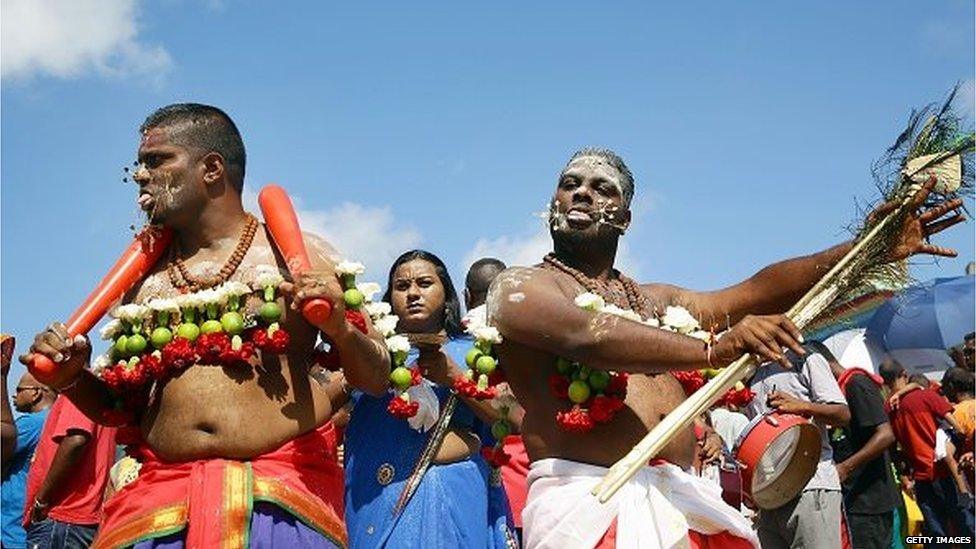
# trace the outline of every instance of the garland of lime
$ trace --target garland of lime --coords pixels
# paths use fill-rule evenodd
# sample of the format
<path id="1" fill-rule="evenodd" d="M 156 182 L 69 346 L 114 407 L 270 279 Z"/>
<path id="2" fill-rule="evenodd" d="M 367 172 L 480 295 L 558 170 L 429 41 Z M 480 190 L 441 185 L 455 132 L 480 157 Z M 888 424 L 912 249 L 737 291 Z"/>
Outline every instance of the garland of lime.
<path id="1" fill-rule="evenodd" d="M 550 391 L 558 398 L 568 400 L 571 404 L 570 410 L 557 412 L 556 421 L 560 428 L 569 432 L 585 433 L 593 429 L 597 423 L 608 423 L 624 406 L 627 383 L 627 374 L 608 370 L 593 369 L 579 363 L 558 357 L 555 366 L 556 372 L 549 377 Z M 718 336 L 702 329 L 699 322 L 685 308 L 678 306 L 668 306 L 661 315 L 643 319 L 635 312 L 609 304 L 599 295 L 587 292 L 575 297 L 576 306 L 595 313 L 610 314 L 656 328 L 678 333 L 701 340 L 707 347 L 713 345 Z M 671 373 L 681 384 L 686 394 L 691 394 L 705 384 L 706 380 L 717 375 L 719 370 L 710 368 L 701 370 L 677 371 Z M 742 406 L 751 401 L 753 394 L 748 388 L 737 386 L 725 393 L 720 402 Z"/>
<path id="2" fill-rule="evenodd" d="M 105 417 L 114 423 L 124 423 L 134 420 L 135 412 L 147 404 L 152 383 L 195 364 L 203 364 L 234 368 L 251 367 L 257 351 L 281 355 L 287 347 L 290 335 L 279 325 L 283 312 L 276 300 L 276 289 L 283 279 L 275 267 L 261 266 L 253 287 L 239 282 L 227 282 L 217 287 L 168 299 L 152 299 L 146 305 L 128 304 L 116 308 L 110 315 L 114 318 L 101 331 L 102 338 L 113 342 L 108 352 L 96 359 L 93 371 L 104 381 L 115 397 L 115 406 Z M 253 314 L 244 307 L 247 298 L 256 292 L 262 296 L 262 305 Z"/>

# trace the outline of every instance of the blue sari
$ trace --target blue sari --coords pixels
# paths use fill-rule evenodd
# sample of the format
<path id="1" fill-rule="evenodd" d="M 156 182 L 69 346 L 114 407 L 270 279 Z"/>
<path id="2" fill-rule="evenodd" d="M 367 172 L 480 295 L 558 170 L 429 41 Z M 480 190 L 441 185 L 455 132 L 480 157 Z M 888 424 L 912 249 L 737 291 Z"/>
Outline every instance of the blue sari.
<path id="1" fill-rule="evenodd" d="M 400 515 L 394 521 L 393 509 L 433 430 L 419 432 L 410 427 L 406 420 L 395 418 L 386 411 L 393 392 L 377 398 L 356 391 L 353 396 L 354 405 L 345 435 L 344 452 L 346 489 L 345 514 L 350 548 L 396 547 L 451 548 L 504 548 L 512 546 L 513 528 L 507 500 L 498 475 L 493 473 L 480 454 L 449 464 L 431 464 L 411 499 Z M 458 402 L 450 426 L 478 433 L 488 431 L 486 427 L 463 402 Z M 443 349 L 460 367 L 465 367 L 464 355 L 471 344 L 470 340 L 458 339 L 447 343 Z M 450 392 L 447 388 L 434 386 L 442 407 Z M 408 363 L 416 359 L 416 351 L 412 351 Z"/>

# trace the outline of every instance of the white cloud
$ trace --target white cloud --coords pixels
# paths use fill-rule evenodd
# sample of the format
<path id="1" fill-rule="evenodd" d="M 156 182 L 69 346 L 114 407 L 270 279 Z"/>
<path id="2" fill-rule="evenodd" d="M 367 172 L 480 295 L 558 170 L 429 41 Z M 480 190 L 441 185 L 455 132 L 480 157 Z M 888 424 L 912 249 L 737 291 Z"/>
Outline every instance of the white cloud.
<path id="1" fill-rule="evenodd" d="M 473 262 L 483 257 L 494 257 L 501 260 L 508 266 L 528 266 L 538 264 L 546 254 L 552 250 L 552 241 L 544 226 L 532 231 L 527 231 L 519 235 L 504 235 L 493 239 L 485 238 L 478 239 L 474 246 L 464 257 L 460 272 L 465 273 Z M 618 249 L 615 263 L 615 267 L 626 275 L 640 280 L 640 263 L 631 251 L 626 240 L 622 240 Z"/>
<path id="2" fill-rule="evenodd" d="M 160 46 L 141 42 L 138 38 L 137 11 L 136 0 L 4 0 L 2 17 L 0 21 L 0 73 L 3 78 L 24 79 L 40 74 L 63 78 L 79 77 L 91 71 L 108 76 L 136 75 L 148 77 L 154 84 L 171 65 L 172 61 L 167 51 Z"/>
<path id="3" fill-rule="evenodd" d="M 345 202 L 325 210 L 303 208 L 301 199 L 292 196 L 302 230 L 322 237 L 338 249 L 342 257 L 363 263 L 367 270 L 363 280 L 377 281 L 385 286 L 386 270 L 401 253 L 419 246 L 422 240 L 420 232 L 412 226 L 397 224 L 390 206 L 365 206 L 357 203 Z M 243 198 L 245 209 L 261 216 L 256 193 L 246 188 Z"/>

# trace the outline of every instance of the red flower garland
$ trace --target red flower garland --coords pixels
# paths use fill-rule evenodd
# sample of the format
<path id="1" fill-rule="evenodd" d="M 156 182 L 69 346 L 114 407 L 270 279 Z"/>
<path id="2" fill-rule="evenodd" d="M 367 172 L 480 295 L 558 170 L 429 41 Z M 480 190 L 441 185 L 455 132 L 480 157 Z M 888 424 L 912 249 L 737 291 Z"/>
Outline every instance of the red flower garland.
<path id="1" fill-rule="evenodd" d="M 557 412 L 556 417 L 557 425 L 565 431 L 579 433 L 586 433 L 593 429 L 595 424 L 589 412 L 578 405 L 574 405 L 568 412 Z"/>
<path id="2" fill-rule="evenodd" d="M 493 468 L 497 469 L 508 464 L 512 456 L 505 451 L 501 442 L 499 441 L 495 446 L 491 447 L 486 446 L 481 448 L 481 453 L 486 462 Z"/>
<path id="3" fill-rule="evenodd" d="M 389 403 L 387 407 L 388 412 L 395 417 L 402 419 L 410 418 L 416 415 L 419 409 L 419 402 L 409 402 L 403 399 L 398 396 L 394 396 Z"/>
<path id="4" fill-rule="evenodd" d="M 197 359 L 197 355 L 192 343 L 187 339 L 180 337 L 176 337 L 161 350 L 162 362 L 167 370 L 182 370 L 196 363 Z"/>
<path id="5" fill-rule="evenodd" d="M 200 335 L 195 343 L 195 349 L 198 356 L 199 362 L 210 365 L 219 365 L 222 361 L 220 356 L 232 349 L 230 338 L 226 333 L 220 332 L 206 334 Z"/>
<path id="6" fill-rule="evenodd" d="M 453 389 L 460 395 L 478 400 L 487 400 L 495 398 L 497 393 L 495 387 L 490 386 L 485 389 L 480 389 L 475 381 L 464 377 L 460 377 L 454 380 Z"/>
<path id="7" fill-rule="evenodd" d="M 705 385 L 706 382 L 700 371 L 696 370 L 688 370 L 684 371 L 672 371 L 671 374 L 682 386 L 686 395 L 687 396 L 692 394 L 700 388 Z"/>

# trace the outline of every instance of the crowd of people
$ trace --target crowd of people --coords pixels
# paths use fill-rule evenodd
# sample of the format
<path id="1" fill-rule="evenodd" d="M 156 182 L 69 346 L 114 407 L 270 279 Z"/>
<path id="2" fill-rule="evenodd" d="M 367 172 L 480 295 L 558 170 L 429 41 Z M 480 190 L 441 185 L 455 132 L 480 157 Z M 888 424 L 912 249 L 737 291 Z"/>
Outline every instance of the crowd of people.
<path id="1" fill-rule="evenodd" d="M 806 341 L 784 312 L 851 248 L 851 243 L 770 265 L 744 281 L 719 291 L 697 292 L 666 284 L 639 284 L 614 268 L 618 241 L 630 224 L 635 179 L 621 158 L 607 149 L 581 149 L 560 172 L 548 215 L 554 249 L 535 266 L 510 266 L 490 257 L 472 264 L 460 295 L 440 257 L 426 250 L 408 250 L 392 263 L 381 299 L 378 286 L 354 282 L 362 267 L 342 259 L 324 239 L 305 235 L 311 268 L 293 277 L 270 232 L 241 205 L 246 159 L 242 137 L 227 113 L 205 104 L 174 104 L 153 112 L 142 125 L 134 181 L 149 223 L 166 227 L 176 235 L 166 256 L 125 296 L 102 333 L 111 348 L 93 361 L 91 341 L 56 322 L 38 334 L 19 359 L 30 368 L 15 387 L 16 420 L 6 391 L 13 340 L 3 340 L 3 547 L 555 547 L 887 547 L 901 538 L 899 483 L 923 511 L 925 532 L 971 537 L 974 421 L 972 337 L 940 384 L 913 384 L 900 364 L 888 362 L 876 373 L 842 366 L 821 343 Z M 714 471 L 732 466 L 730 451 L 751 420 L 775 412 L 808 416 L 821 432 L 820 462 L 803 491 L 781 508 L 757 510 L 724 492 Z M 605 505 L 588 493 L 614 463 L 686 398 L 686 388 L 672 372 L 723 368 L 745 353 L 764 362 L 748 382 L 749 400 L 720 403 L 681 432 Z M 962 220 L 958 199 L 924 207 L 921 195 L 888 259 L 898 262 L 916 253 L 953 254 L 928 242 L 928 237 Z M 698 331 L 659 329 L 671 321 L 662 311 L 692 315 Z M 328 318 L 305 319 L 302 304 L 324 298 L 333 305 Z M 58 365 L 55 374 L 30 367 L 40 355 Z"/>

